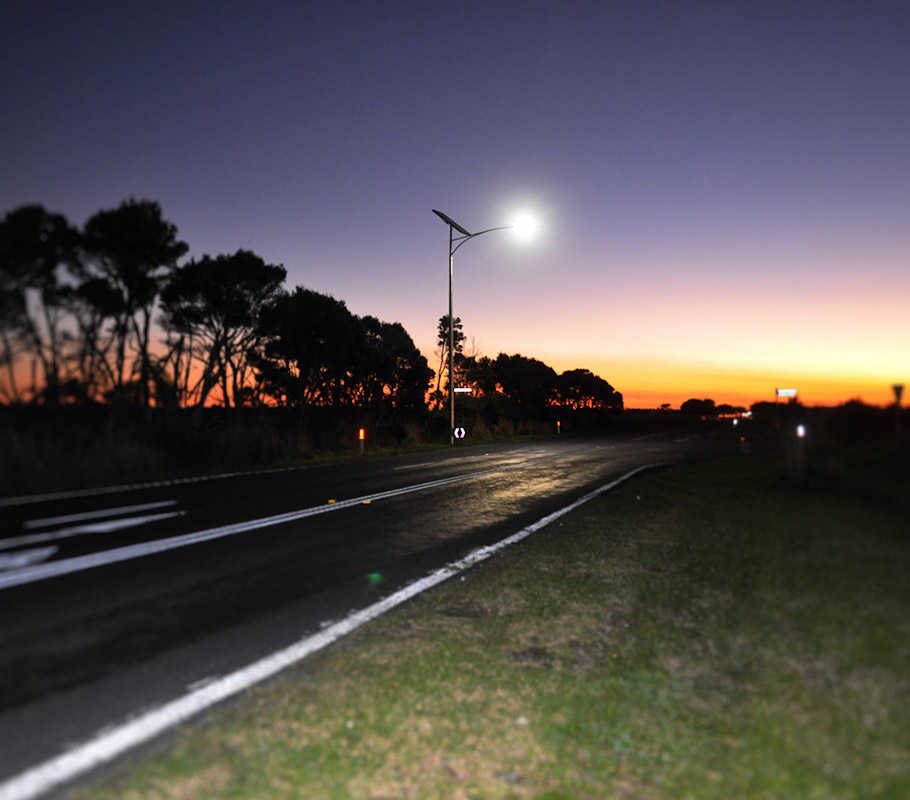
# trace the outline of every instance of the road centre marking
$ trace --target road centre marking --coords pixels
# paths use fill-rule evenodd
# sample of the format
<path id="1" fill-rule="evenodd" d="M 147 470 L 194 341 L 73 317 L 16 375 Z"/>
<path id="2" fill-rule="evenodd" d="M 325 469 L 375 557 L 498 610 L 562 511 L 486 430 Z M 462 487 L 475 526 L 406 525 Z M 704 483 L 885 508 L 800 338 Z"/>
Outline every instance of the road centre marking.
<path id="1" fill-rule="evenodd" d="M 125 561 L 242 533 L 295 521 L 308 517 L 361 505 L 366 501 L 380 500 L 514 469 L 518 466 L 513 465 L 431 481 L 346 500 L 340 500 L 296 511 L 161 539 L 138 543 L 71 558 L 28 567 L 0 575 L 0 590 L 48 579 L 84 570 Z"/>
<path id="2" fill-rule="evenodd" d="M 148 741 L 216 704 L 257 684 L 333 643 L 342 637 L 415 596 L 488 558 L 498 551 L 518 542 L 562 516 L 642 471 L 659 465 L 653 464 L 636 468 L 495 544 L 476 549 L 463 558 L 411 583 L 389 596 L 364 609 L 357 611 L 284 649 L 276 652 L 234 672 L 190 691 L 178 698 L 115 727 L 105 729 L 92 739 L 69 750 L 0 784 L 0 800 L 32 800 Z"/>

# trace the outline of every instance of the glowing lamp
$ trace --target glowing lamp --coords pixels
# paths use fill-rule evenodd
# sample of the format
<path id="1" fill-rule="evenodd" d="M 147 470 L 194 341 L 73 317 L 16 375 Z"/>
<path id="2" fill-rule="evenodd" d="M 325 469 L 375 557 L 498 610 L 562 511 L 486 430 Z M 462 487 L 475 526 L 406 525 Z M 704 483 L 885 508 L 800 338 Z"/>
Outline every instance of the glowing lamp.
<path id="1" fill-rule="evenodd" d="M 527 214 L 522 214 L 516 218 L 512 226 L 517 237 L 522 240 L 528 240 L 534 237 L 538 229 L 538 225 L 536 219 Z"/>

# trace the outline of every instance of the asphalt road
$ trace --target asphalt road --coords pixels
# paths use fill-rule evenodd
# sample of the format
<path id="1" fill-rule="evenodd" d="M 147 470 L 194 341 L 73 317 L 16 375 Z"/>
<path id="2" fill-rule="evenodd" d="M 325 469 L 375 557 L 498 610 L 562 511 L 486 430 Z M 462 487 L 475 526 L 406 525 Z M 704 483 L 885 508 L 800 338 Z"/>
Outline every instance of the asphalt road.
<path id="1" fill-rule="evenodd" d="M 99 731 L 279 649 L 482 545 L 500 540 L 614 478 L 643 465 L 711 454 L 720 446 L 714 440 L 674 433 L 459 447 L 449 450 L 313 467 L 32 498 L 0 498 L 0 782 L 61 753 Z"/>

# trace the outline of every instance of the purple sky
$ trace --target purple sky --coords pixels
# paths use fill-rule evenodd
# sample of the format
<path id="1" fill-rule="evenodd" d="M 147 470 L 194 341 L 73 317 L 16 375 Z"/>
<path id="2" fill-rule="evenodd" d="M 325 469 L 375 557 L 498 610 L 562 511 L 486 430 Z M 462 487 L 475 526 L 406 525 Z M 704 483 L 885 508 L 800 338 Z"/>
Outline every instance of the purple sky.
<path id="1" fill-rule="evenodd" d="M 503 351 L 539 357 L 559 370 L 584 366 L 607 378 L 635 406 L 709 395 L 720 402 L 770 399 L 775 386 L 798 381 L 806 399 L 888 401 L 891 382 L 910 382 L 910 8 L 905 2 L 413 2 L 55 2 L 4 0 L 0 28 L 0 94 L 5 112 L 0 131 L 0 213 L 36 201 L 78 223 L 130 196 L 157 200 L 196 256 L 247 248 L 288 269 L 289 283 L 336 295 L 356 313 L 402 322 L 431 363 L 436 321 L 447 306 L 447 230 L 430 210 L 437 207 L 471 230 L 508 224 L 518 210 L 534 211 L 543 226 L 536 242 L 519 244 L 502 231 L 469 243 L 456 254 L 455 311 L 487 356 Z"/>

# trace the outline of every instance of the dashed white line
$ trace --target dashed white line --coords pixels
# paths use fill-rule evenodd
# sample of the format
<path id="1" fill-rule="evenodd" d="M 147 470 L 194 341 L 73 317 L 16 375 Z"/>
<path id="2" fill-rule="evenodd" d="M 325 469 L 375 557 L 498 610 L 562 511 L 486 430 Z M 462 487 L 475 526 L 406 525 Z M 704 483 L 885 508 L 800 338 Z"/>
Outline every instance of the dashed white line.
<path id="1" fill-rule="evenodd" d="M 519 541 L 584 503 L 609 490 L 636 474 L 655 465 L 648 465 L 633 470 L 495 544 L 475 550 L 462 559 L 408 585 L 382 600 L 339 621 L 281 651 L 276 652 L 248 666 L 215 680 L 117 727 L 106 729 L 93 739 L 0 784 L 0 800 L 29 800 L 52 790 L 142 744 L 221 701 L 245 690 L 329 645 L 356 629 L 428 589 L 479 563 L 498 551 Z"/>

